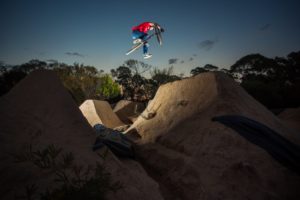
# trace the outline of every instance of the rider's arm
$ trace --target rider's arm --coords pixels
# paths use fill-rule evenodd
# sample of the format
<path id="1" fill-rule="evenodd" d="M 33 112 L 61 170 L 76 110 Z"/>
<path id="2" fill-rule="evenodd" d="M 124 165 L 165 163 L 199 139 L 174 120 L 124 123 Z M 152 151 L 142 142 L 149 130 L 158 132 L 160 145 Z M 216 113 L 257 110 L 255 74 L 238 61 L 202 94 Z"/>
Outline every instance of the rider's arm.
<path id="1" fill-rule="evenodd" d="M 152 23 L 154 28 L 155 27 L 156 27 L 162 31 L 160 32 L 164 32 L 164 30 L 160 25 L 156 23 Z"/>

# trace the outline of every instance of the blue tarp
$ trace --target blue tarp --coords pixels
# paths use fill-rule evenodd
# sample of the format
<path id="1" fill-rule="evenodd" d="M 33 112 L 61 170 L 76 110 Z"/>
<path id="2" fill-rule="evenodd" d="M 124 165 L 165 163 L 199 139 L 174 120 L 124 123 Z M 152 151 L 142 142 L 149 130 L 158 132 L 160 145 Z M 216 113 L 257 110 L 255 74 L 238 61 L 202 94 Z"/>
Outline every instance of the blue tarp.
<path id="1" fill-rule="evenodd" d="M 249 141 L 264 149 L 266 151 L 275 159 L 283 165 L 299 174 L 300 174 L 300 147 L 297 145 L 292 143 L 282 136 L 273 130 L 266 126 L 256 121 L 243 116 L 235 115 L 226 115 L 222 116 L 213 117 L 211 121 L 217 121 L 233 129 L 238 133 Z"/>
<path id="2" fill-rule="evenodd" d="M 115 155 L 122 157 L 126 157 L 133 158 L 134 156 L 133 145 L 131 141 L 121 132 L 111 129 L 108 128 L 100 124 L 97 124 L 93 127 L 96 132 L 97 136 L 95 143 L 93 146 L 94 151 L 103 147 L 103 146 L 107 146 Z"/>

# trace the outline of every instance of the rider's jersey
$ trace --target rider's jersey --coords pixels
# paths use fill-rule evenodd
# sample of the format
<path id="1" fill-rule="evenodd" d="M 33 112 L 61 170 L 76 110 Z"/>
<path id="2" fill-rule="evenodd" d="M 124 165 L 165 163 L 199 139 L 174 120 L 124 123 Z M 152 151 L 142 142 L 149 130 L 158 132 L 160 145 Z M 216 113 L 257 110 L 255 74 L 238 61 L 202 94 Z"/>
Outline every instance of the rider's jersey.
<path id="1" fill-rule="evenodd" d="M 150 30 L 151 26 L 151 22 L 145 22 L 141 24 L 132 28 L 133 32 L 135 30 L 137 30 L 141 32 L 146 33 Z"/>

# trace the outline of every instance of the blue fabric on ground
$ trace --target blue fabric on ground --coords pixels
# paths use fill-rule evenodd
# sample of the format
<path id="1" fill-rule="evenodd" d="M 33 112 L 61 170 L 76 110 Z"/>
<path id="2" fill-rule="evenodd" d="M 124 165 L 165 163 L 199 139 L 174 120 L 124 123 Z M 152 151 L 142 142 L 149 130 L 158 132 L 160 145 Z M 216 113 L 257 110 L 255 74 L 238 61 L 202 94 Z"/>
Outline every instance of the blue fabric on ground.
<path id="1" fill-rule="evenodd" d="M 93 151 L 94 151 L 103 147 L 106 146 L 115 154 L 118 156 L 124 157 L 128 157 L 132 158 L 134 157 L 134 153 L 132 143 L 123 133 L 112 129 L 110 129 L 100 124 L 96 124 L 95 126 L 94 124 L 94 130 L 96 131 L 96 135 L 97 137 L 94 145 L 93 146 Z"/>
<path id="2" fill-rule="evenodd" d="M 283 165 L 299 174 L 300 174 L 300 147 L 297 145 L 292 143 L 282 136 L 273 130 L 266 126 L 258 122 L 243 116 L 235 115 L 227 115 L 223 116 L 212 117 L 212 121 L 217 121 L 231 128 L 237 132 L 249 141 L 264 149 L 266 151 L 275 159 Z"/>

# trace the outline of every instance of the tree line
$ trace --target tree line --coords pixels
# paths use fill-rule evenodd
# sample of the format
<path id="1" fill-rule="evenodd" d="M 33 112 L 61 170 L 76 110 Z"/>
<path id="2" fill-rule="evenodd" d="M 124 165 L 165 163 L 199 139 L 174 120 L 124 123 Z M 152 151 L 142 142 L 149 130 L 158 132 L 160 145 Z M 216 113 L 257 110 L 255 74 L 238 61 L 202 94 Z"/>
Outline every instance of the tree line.
<path id="1" fill-rule="evenodd" d="M 229 70 L 224 69 L 220 70 L 233 77 L 250 95 L 270 109 L 276 108 L 299 107 L 300 103 L 300 51 L 290 53 L 285 57 L 268 58 L 260 54 L 250 54 L 241 58 L 232 65 Z M 193 75 L 209 71 L 219 71 L 218 67 L 209 64 L 202 67 L 197 67 L 190 72 Z"/>
<path id="2" fill-rule="evenodd" d="M 109 74 L 92 66 L 86 66 L 82 64 L 75 63 L 71 65 L 55 62 L 47 62 L 36 60 L 32 60 L 19 66 L 8 66 L 0 62 L 0 96 L 9 91 L 14 85 L 31 72 L 38 69 L 47 69 L 55 71 L 78 104 L 80 104 L 86 99 L 97 99 L 106 100 L 112 103 L 122 99 L 145 102 L 153 98 L 160 85 L 184 78 L 183 75 L 175 75 L 172 66 L 164 69 L 159 69 L 140 61 L 130 59 L 126 61 L 120 66 L 115 69 L 111 69 Z M 269 108 L 275 108 L 298 107 L 300 103 L 300 51 L 290 53 L 285 57 L 268 58 L 260 54 L 250 54 L 243 57 L 237 61 L 228 69 L 221 69 L 211 64 L 207 64 L 202 67 L 198 66 L 190 71 L 190 75 L 193 76 L 206 72 L 215 71 L 221 71 L 227 74 L 235 80 L 251 95 L 257 100 Z M 150 78 L 145 77 L 146 72 L 150 72 Z"/>
<path id="3" fill-rule="evenodd" d="M 26 77 L 30 73 L 35 70 L 42 69 L 53 70 L 58 76 L 61 80 L 66 89 L 67 89 L 77 103 L 77 104 L 81 104 L 84 100 L 89 99 L 112 99 L 120 96 L 120 87 L 112 78 L 109 74 L 105 74 L 103 70 L 99 70 L 92 66 L 88 66 L 81 64 L 75 63 L 72 65 L 68 65 L 64 63 L 52 62 L 46 62 L 35 59 L 23 64 L 14 66 L 0 65 L 0 96 L 4 95 L 22 79 Z"/>

